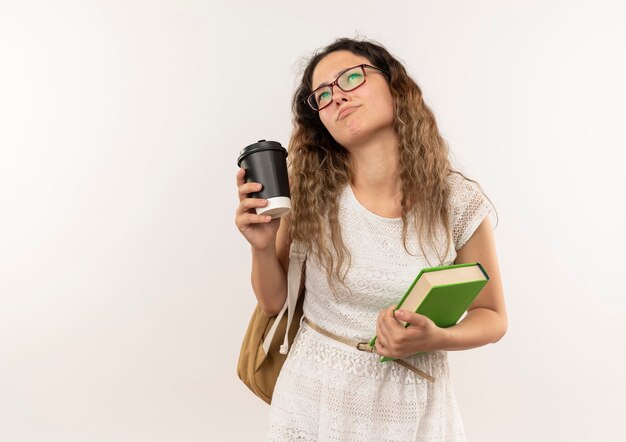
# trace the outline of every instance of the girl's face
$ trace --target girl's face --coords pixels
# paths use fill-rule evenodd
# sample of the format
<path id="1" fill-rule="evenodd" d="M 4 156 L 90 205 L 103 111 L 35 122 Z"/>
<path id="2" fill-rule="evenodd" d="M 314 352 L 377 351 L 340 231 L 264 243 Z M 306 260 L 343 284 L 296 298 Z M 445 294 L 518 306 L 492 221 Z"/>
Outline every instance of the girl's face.
<path id="1" fill-rule="evenodd" d="M 364 142 L 381 131 L 393 129 L 394 117 L 393 100 L 384 74 L 373 69 L 365 68 L 366 82 L 359 87 L 346 93 L 334 84 L 332 91 L 332 100 L 331 104 L 319 111 L 320 119 L 331 135 L 338 143 L 347 149 Z M 373 65 L 368 59 L 344 50 L 333 52 L 327 55 L 318 63 L 313 72 L 312 79 L 312 91 L 324 84 L 329 84 L 335 80 L 340 72 L 348 68 L 362 64 Z"/>

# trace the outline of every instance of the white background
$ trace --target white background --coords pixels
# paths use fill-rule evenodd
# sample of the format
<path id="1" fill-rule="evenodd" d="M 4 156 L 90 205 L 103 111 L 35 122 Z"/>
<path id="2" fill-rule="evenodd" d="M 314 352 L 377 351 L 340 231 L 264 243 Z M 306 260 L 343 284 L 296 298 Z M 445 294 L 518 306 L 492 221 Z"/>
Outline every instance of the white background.
<path id="1" fill-rule="evenodd" d="M 469 441 L 622 440 L 626 431 L 623 320 L 626 308 L 622 266 L 624 239 L 626 56 L 625 8 L 620 1 L 406 1 L 315 2 L 117 1 L 19 1 L 0 2 L 0 441 L 152 441 L 262 440 L 268 407 L 245 389 L 235 372 L 240 343 L 255 301 L 249 282 L 250 248 L 234 226 L 236 158 L 241 148 L 263 137 L 287 144 L 291 128 L 290 100 L 304 59 L 339 36 L 366 37 L 379 41 L 401 60 L 421 87 L 451 148 L 453 164 L 479 182 L 498 210 L 499 224 L 494 231 L 510 321 L 508 333 L 498 344 L 450 354 L 452 376 Z"/>

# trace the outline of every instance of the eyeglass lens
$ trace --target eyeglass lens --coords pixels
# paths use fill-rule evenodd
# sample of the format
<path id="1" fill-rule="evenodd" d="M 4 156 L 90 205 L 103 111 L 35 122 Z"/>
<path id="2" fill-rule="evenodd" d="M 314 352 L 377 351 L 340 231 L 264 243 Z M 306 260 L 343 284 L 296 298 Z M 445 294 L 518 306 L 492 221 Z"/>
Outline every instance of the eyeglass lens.
<path id="1" fill-rule="evenodd" d="M 351 91 L 352 90 L 364 83 L 365 79 L 363 68 L 358 66 L 345 72 L 338 77 L 337 82 L 338 87 L 345 92 Z M 330 86 L 326 86 L 317 90 L 314 95 L 314 104 L 318 110 L 329 104 L 332 99 L 332 89 Z"/>

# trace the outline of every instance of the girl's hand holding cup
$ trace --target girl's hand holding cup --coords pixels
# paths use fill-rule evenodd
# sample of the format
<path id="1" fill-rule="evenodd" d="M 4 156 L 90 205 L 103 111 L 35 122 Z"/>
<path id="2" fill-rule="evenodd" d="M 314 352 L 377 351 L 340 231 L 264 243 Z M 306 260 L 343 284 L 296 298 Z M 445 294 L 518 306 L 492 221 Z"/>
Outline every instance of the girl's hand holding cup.
<path id="1" fill-rule="evenodd" d="M 240 231 L 252 246 L 258 250 L 264 250 L 275 246 L 276 235 L 280 224 L 280 217 L 288 214 L 291 210 L 291 206 L 288 175 L 286 160 L 287 152 L 278 142 L 261 140 L 244 148 L 241 152 L 237 162 L 240 168 L 237 174 L 237 184 L 239 192 L 240 205 L 237 210 L 235 222 Z"/>
<path id="2" fill-rule="evenodd" d="M 276 234 L 280 224 L 280 218 L 273 219 L 270 215 L 256 214 L 256 208 L 264 208 L 268 204 L 267 199 L 261 198 L 250 198 L 249 194 L 261 191 L 262 187 L 260 183 L 251 182 L 245 183 L 245 170 L 240 168 L 236 175 L 238 191 L 240 203 L 236 213 L 235 223 L 242 234 L 251 245 L 256 249 L 263 250 L 275 245 Z"/>

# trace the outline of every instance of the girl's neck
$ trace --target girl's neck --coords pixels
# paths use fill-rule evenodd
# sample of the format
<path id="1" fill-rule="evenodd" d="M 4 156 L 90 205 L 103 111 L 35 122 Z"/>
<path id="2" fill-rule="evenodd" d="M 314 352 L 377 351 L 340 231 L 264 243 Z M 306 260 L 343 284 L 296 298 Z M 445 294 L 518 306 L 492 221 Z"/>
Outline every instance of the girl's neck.
<path id="1" fill-rule="evenodd" d="M 393 136 L 380 137 L 362 145 L 349 149 L 352 162 L 353 174 L 352 184 L 354 191 L 372 198 L 384 200 L 393 199 L 399 196 L 401 191 L 401 181 L 399 176 L 397 138 L 394 132 Z"/>

